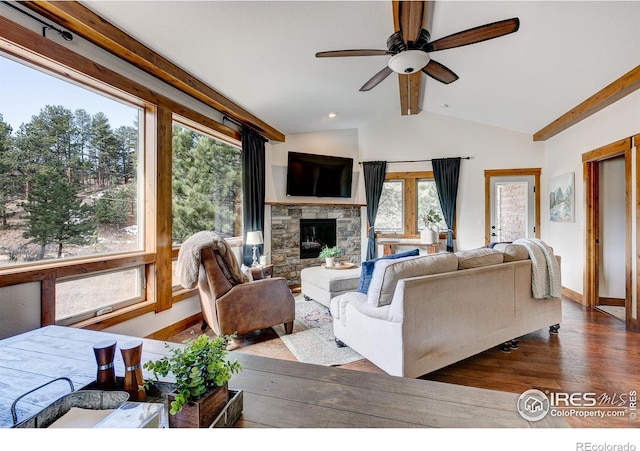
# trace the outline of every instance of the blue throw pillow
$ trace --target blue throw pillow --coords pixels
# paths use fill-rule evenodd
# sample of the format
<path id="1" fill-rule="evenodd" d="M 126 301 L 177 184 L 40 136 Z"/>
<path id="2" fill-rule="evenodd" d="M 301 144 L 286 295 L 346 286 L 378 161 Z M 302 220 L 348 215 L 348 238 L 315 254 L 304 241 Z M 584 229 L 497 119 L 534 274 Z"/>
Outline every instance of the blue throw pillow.
<path id="1" fill-rule="evenodd" d="M 419 249 L 416 249 L 383 257 L 381 257 L 362 262 L 361 267 L 361 274 L 357 291 L 364 294 L 367 294 L 368 289 L 374 270 L 375 266 L 375 262 L 382 259 L 394 259 L 412 256 L 419 256 Z"/>

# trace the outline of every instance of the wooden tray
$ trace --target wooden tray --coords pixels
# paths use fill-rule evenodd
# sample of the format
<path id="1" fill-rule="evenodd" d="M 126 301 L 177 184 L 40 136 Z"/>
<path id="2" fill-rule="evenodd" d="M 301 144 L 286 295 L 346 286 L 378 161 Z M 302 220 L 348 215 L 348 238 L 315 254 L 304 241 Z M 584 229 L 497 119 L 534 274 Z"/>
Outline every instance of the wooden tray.
<path id="1" fill-rule="evenodd" d="M 355 267 L 355 263 L 345 262 L 340 262 L 342 263 L 334 264 L 334 266 L 327 266 L 324 264 L 321 265 L 326 269 L 335 270 L 339 270 L 350 269 Z"/>
<path id="2" fill-rule="evenodd" d="M 243 391 L 228 389 L 228 401 L 226 405 L 210 426 L 210 428 L 231 428 L 240 416 L 243 409 Z M 175 387 L 174 383 L 154 381 L 147 391 L 147 397 L 146 401 L 152 403 L 162 403 L 166 406 L 161 419 L 161 427 L 168 428 L 168 407 L 167 394 L 172 392 Z M 117 377 L 117 387 L 121 390 L 124 382 L 123 377 Z M 95 381 L 82 388 L 84 390 L 95 387 Z"/>

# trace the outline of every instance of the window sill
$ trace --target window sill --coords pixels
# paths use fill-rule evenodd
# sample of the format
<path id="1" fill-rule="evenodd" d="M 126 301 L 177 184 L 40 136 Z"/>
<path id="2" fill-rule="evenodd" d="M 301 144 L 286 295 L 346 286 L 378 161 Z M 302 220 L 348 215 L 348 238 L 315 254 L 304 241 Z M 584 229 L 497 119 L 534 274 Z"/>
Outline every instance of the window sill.
<path id="1" fill-rule="evenodd" d="M 155 311 L 155 301 L 146 301 L 130 306 L 96 317 L 91 318 L 71 325 L 68 327 L 77 328 L 81 328 L 91 330 L 101 330 L 118 324 L 145 314 Z"/>

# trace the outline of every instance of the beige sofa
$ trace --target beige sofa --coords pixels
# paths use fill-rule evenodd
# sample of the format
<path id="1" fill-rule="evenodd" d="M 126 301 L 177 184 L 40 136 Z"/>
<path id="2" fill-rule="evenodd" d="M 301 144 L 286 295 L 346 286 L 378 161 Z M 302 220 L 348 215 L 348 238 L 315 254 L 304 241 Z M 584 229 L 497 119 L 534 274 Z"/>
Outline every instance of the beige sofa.
<path id="1" fill-rule="evenodd" d="M 347 345 L 390 375 L 409 377 L 418 377 L 543 328 L 547 328 L 556 334 L 562 319 L 561 300 L 556 297 L 540 299 L 532 298 L 532 264 L 525 247 L 517 245 L 503 246 L 499 249 L 481 249 L 455 253 L 443 253 L 376 262 L 367 294 L 354 291 L 332 298 L 331 305 L 336 340 Z"/>

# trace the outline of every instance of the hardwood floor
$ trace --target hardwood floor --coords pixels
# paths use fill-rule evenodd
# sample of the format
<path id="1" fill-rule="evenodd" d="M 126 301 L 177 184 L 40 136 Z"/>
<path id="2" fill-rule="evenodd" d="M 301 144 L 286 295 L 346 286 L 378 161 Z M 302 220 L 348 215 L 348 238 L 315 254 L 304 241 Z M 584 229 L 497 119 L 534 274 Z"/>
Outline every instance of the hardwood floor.
<path id="1" fill-rule="evenodd" d="M 640 391 L 640 334 L 625 331 L 624 321 L 595 309 L 589 309 L 569 299 L 563 299 L 563 321 L 558 335 L 550 335 L 546 329 L 520 337 L 518 349 L 506 354 L 495 348 L 421 377 L 423 379 L 475 387 L 518 393 L 534 388 L 551 393 L 595 393 L 602 411 L 613 411 L 612 407 L 623 397 L 629 406 L 629 391 Z M 233 344 L 232 349 L 238 352 L 244 352 L 288 360 L 297 360 L 271 328 L 242 337 Z M 572 427 L 605 428 L 638 428 L 640 420 L 631 420 L 628 411 L 623 418 L 593 418 L 574 416 L 564 417 Z M 351 370 L 383 373 L 380 369 L 367 360 L 363 360 L 342 366 Z M 199 323 L 173 337 L 169 341 L 179 342 L 200 331 Z M 603 395 L 610 398 L 608 402 L 603 400 Z"/>

